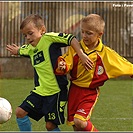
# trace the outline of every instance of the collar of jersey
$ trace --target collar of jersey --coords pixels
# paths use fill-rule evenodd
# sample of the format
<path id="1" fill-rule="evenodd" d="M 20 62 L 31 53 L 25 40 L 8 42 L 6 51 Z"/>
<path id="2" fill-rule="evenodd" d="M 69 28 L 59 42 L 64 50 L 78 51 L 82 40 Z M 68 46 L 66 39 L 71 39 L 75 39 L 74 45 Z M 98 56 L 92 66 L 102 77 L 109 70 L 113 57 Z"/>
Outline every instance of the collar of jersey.
<path id="1" fill-rule="evenodd" d="M 80 41 L 81 45 L 82 49 L 83 47 L 84 52 L 88 54 L 94 51 L 100 51 L 98 52 L 102 51 L 103 47 L 103 45 L 101 39 L 99 37 L 98 41 L 99 39 L 99 44 L 95 49 L 91 50 L 87 49 L 89 48 L 84 44 L 83 39 Z"/>

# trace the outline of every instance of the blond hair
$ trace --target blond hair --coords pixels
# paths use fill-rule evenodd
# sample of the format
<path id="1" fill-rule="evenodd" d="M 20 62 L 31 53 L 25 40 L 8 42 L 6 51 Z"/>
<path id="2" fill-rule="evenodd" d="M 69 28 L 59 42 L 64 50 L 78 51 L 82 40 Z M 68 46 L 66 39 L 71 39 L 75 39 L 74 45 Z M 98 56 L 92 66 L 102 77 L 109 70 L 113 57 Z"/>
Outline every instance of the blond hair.
<path id="1" fill-rule="evenodd" d="M 104 32 L 105 22 L 101 16 L 97 14 L 89 14 L 89 15 L 85 17 L 81 20 L 81 25 L 83 23 L 87 23 L 88 26 L 95 31 L 99 33 Z"/>
<path id="2" fill-rule="evenodd" d="M 22 21 L 22 22 L 20 26 L 20 29 L 23 29 L 28 23 L 32 22 L 38 29 L 42 27 L 42 26 L 46 26 L 44 25 L 44 21 L 41 16 L 40 16 L 36 14 L 32 14 L 28 16 Z"/>

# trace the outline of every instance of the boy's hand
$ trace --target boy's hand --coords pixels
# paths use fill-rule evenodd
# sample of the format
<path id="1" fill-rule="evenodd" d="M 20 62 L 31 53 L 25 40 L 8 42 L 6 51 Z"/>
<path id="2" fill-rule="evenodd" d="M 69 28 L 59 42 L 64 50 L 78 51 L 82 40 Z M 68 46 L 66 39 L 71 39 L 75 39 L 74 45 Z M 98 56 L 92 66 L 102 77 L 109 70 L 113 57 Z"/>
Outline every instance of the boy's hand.
<path id="1" fill-rule="evenodd" d="M 11 55 L 18 55 L 18 51 L 20 47 L 15 44 L 11 45 L 7 45 L 6 48 L 9 52 L 10 50 Z"/>
<path id="2" fill-rule="evenodd" d="M 57 75 L 63 75 L 67 74 L 68 68 L 68 67 L 64 59 L 60 56 L 59 55 L 55 68 L 54 73 Z"/>
<path id="3" fill-rule="evenodd" d="M 88 59 L 90 58 L 85 54 L 81 48 L 77 39 L 75 38 L 73 38 L 71 42 L 71 45 L 74 49 L 80 58 L 84 67 L 85 67 L 85 69 L 89 70 L 93 68 L 94 64 L 91 60 L 92 59 Z M 77 46 L 77 44 L 78 44 L 78 45 Z"/>
<path id="4" fill-rule="evenodd" d="M 88 59 L 90 58 L 84 53 L 84 55 L 83 53 L 81 57 L 80 55 L 80 58 L 84 67 L 88 70 L 92 69 L 94 65 L 94 63 L 90 60 L 92 59 Z"/>
<path id="5" fill-rule="evenodd" d="M 59 70 L 64 71 L 66 68 L 66 62 L 61 59 L 59 63 L 58 61 L 58 68 Z"/>

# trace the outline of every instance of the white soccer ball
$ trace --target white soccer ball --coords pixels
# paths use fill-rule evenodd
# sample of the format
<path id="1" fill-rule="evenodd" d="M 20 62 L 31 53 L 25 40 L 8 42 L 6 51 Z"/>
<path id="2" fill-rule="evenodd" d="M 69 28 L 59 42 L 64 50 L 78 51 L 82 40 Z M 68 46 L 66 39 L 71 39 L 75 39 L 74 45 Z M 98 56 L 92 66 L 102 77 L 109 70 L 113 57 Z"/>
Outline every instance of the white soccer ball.
<path id="1" fill-rule="evenodd" d="M 2 124 L 6 122 L 11 118 L 12 114 L 12 107 L 10 103 L 7 99 L 0 97 L 0 124 Z"/>

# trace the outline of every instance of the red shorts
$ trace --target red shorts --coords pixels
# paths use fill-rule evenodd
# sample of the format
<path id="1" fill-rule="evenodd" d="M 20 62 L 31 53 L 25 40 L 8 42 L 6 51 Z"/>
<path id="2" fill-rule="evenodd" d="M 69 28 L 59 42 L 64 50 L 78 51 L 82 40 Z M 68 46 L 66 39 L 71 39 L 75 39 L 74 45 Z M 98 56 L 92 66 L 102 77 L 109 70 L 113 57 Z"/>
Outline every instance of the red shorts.
<path id="1" fill-rule="evenodd" d="M 89 120 L 93 109 L 97 101 L 99 94 L 99 88 L 91 89 L 87 88 L 83 88 L 75 85 L 73 83 L 70 87 L 68 97 L 68 109 L 67 116 L 68 114 L 67 120 L 67 124 L 70 125 L 74 125 L 74 117 L 77 118 L 78 118 L 84 121 Z"/>

